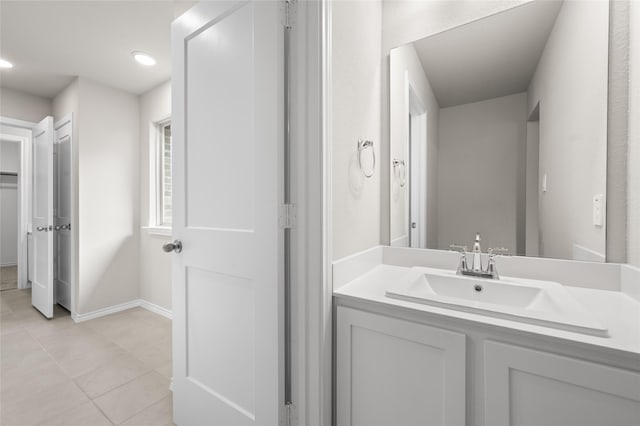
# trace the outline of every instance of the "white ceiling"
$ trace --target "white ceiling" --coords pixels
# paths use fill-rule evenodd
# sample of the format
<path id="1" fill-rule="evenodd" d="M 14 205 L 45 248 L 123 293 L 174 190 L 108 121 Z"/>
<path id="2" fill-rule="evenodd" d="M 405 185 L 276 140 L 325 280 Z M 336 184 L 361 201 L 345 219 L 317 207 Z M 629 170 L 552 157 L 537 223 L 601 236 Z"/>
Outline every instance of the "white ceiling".
<path id="1" fill-rule="evenodd" d="M 538 0 L 414 42 L 415 48 L 441 108 L 504 96 L 526 91 L 532 78 L 538 62 L 562 4 L 561 0 Z"/>
<path id="2" fill-rule="evenodd" d="M 77 76 L 85 77 L 112 87 L 136 94 L 143 93 L 170 78 L 170 25 L 174 18 L 193 5 L 193 1 L 13 1 L 1 0 L 0 5 L 0 57 L 14 63 L 14 69 L 0 71 L 0 86 L 11 88 L 51 99 L 64 88 Z M 155 57 L 157 65 L 153 67 L 145 67 L 135 62 L 131 55 L 131 51 L 144 51 Z"/>

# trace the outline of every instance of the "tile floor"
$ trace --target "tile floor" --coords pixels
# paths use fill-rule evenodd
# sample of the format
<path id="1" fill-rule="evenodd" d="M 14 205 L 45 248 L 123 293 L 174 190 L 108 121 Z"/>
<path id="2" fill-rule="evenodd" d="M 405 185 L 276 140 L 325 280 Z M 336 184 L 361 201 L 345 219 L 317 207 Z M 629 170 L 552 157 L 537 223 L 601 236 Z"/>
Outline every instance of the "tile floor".
<path id="1" fill-rule="evenodd" d="M 137 308 L 77 324 L 72 321 L 68 312 L 56 305 L 54 320 L 47 320 L 30 305 L 30 290 L 8 290 L 0 292 L 0 425 L 5 426 L 107 426 L 114 425 L 137 426 L 153 426 L 172 425 L 172 396 L 169 389 L 171 373 L 171 321 L 141 308 Z"/>

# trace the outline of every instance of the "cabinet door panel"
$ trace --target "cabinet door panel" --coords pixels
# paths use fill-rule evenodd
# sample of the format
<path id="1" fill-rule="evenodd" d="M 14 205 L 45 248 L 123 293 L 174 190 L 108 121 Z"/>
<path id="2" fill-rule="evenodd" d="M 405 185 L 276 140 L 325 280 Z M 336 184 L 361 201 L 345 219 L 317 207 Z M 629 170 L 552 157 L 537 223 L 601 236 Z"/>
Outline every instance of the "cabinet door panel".
<path id="1" fill-rule="evenodd" d="M 640 420 L 640 373 L 624 370 L 548 353 L 489 341 L 485 343 L 485 425 L 500 426 L 590 426 L 627 426 L 637 424 Z"/>
<path id="2" fill-rule="evenodd" d="M 337 316 L 337 422 L 338 426 L 415 425 L 465 425 L 465 335 L 423 325 L 340 307 Z"/>

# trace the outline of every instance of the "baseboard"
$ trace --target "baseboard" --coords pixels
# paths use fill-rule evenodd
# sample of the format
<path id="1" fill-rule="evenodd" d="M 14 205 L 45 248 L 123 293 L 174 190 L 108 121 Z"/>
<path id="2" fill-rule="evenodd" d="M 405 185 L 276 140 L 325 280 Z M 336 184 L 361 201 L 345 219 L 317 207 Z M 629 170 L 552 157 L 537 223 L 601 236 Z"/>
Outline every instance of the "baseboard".
<path id="1" fill-rule="evenodd" d="M 87 313 L 83 314 L 72 313 L 72 318 L 76 323 L 85 321 L 101 317 L 123 311 L 129 309 L 135 308 L 140 306 L 140 300 L 136 300 L 127 302 L 109 307 L 104 308 Z"/>
<path id="2" fill-rule="evenodd" d="M 17 263 L 13 263 L 9 262 L 10 263 L 2 263 L 1 262 L 0 267 L 6 267 L 17 266 Z"/>
<path id="3" fill-rule="evenodd" d="M 152 303 L 145 300 L 140 299 L 140 307 L 141 307 L 159 315 L 163 316 L 169 319 L 173 319 L 172 311 L 168 309 L 162 307 L 158 305 Z"/>
<path id="4" fill-rule="evenodd" d="M 140 307 L 170 319 L 173 319 L 172 311 L 141 299 L 137 299 L 132 301 L 104 308 L 83 314 L 71 313 L 72 320 L 77 323 L 102 317 L 137 307 Z"/>

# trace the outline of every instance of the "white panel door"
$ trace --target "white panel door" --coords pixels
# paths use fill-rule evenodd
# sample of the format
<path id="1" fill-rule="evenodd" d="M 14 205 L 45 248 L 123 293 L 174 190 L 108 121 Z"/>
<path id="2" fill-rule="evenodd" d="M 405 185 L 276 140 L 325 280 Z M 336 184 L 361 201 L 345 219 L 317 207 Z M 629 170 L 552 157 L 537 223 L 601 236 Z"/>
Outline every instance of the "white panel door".
<path id="1" fill-rule="evenodd" d="M 53 166 L 54 138 L 53 117 L 46 117 L 43 121 L 36 125 L 33 130 L 33 216 L 32 220 L 34 264 L 34 275 L 32 279 L 32 305 L 48 318 L 53 318 L 54 291 L 53 274 L 53 213 L 54 189 Z"/>
<path id="2" fill-rule="evenodd" d="M 465 386 L 466 364 L 466 335 L 459 333 L 343 307 L 338 307 L 336 333 L 336 410 L 338 426 L 425 426 L 432 425 L 465 426 L 466 390 Z"/>
<path id="3" fill-rule="evenodd" d="M 278 425 L 280 408 L 283 402 L 281 385 L 282 339 L 281 232 L 278 225 L 278 208 L 282 190 L 281 165 L 283 122 L 282 33 L 278 3 L 269 1 L 202 2 L 175 21 L 172 28 L 173 164 L 173 237 L 183 243 L 183 251 L 173 254 L 174 420 L 178 426 Z"/>
<path id="4" fill-rule="evenodd" d="M 72 119 L 70 115 L 55 124 L 55 180 L 54 240 L 55 256 L 54 274 L 55 292 L 55 302 L 71 311 L 71 267 L 72 245 L 71 212 L 72 207 L 71 196 L 72 187 L 71 176 L 72 132 Z"/>
<path id="5" fill-rule="evenodd" d="M 491 341 L 486 341 L 484 354 L 485 364 L 485 389 L 484 394 L 485 426 L 627 426 L 640 424 L 640 373 L 548 353 Z"/>

